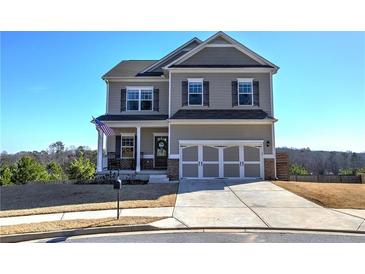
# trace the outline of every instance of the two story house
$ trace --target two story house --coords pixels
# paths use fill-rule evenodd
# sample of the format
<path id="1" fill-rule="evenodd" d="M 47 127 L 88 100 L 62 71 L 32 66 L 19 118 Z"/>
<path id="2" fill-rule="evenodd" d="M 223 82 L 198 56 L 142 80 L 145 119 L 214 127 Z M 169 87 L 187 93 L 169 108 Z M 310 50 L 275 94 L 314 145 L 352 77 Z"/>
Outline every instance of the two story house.
<path id="1" fill-rule="evenodd" d="M 101 131 L 98 136 L 98 159 L 97 168 L 98 172 L 114 169 L 136 172 L 145 172 L 159 170 L 167 175 L 171 181 L 186 178 L 264 178 L 268 179 L 276 177 L 275 140 L 274 125 L 273 92 L 272 77 L 280 68 L 249 49 L 223 32 L 219 32 L 204 41 L 194 38 L 159 60 L 132 60 L 122 61 L 103 76 L 107 86 L 106 105 L 106 113 L 97 118 L 114 130 L 116 136 L 106 136 L 105 150 L 103 150 L 104 137 Z"/>

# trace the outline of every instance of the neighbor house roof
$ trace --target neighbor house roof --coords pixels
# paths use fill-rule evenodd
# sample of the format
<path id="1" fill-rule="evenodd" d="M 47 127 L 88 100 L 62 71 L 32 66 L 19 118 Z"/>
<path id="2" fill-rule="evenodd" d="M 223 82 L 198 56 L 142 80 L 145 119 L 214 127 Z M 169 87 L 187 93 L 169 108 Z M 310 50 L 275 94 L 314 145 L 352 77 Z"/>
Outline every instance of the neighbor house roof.
<path id="1" fill-rule="evenodd" d="M 223 110 L 200 110 L 184 109 L 176 112 L 170 119 L 275 119 L 270 116 L 264 111 L 259 109 L 255 110 L 229 110 L 231 109 Z"/>
<path id="2" fill-rule="evenodd" d="M 96 118 L 101 121 L 130 121 L 149 120 L 166 120 L 168 117 L 168 115 L 138 115 L 119 115 L 105 114 L 107 115 L 102 115 Z"/>
<path id="3" fill-rule="evenodd" d="M 102 76 L 103 80 L 104 78 L 121 77 L 134 77 L 141 71 L 147 67 L 150 66 L 158 61 L 159 60 L 127 60 L 121 62 L 112 68 L 112 69 Z"/>

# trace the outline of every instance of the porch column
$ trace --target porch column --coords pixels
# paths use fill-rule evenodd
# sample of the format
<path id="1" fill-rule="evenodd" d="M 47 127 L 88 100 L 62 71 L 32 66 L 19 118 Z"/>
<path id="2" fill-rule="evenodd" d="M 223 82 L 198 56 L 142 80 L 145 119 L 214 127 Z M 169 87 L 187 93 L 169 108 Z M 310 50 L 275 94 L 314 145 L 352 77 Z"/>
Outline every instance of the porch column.
<path id="1" fill-rule="evenodd" d="M 141 127 L 136 127 L 137 138 L 136 151 L 136 172 L 140 172 L 141 169 L 140 166 L 141 159 L 140 158 L 141 153 L 140 152 L 141 133 Z"/>
<path id="2" fill-rule="evenodd" d="M 97 157 L 97 172 L 101 172 L 103 169 L 103 132 L 100 130 L 98 130 L 98 140 Z"/>

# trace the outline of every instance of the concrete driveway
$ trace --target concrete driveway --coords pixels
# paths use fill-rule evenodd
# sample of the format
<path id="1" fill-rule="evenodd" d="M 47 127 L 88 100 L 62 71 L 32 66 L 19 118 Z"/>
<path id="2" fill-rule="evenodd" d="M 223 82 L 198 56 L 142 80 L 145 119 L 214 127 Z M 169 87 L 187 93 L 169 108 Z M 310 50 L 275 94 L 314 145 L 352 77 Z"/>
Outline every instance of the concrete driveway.
<path id="1" fill-rule="evenodd" d="M 364 218 L 325 208 L 322 207 L 279 187 L 268 181 L 264 181 L 224 180 L 220 179 L 211 181 L 193 180 L 182 180 L 180 183 L 175 208 L 172 216 L 187 227 L 262 227 L 285 228 L 326 229 L 349 230 L 364 230 Z"/>

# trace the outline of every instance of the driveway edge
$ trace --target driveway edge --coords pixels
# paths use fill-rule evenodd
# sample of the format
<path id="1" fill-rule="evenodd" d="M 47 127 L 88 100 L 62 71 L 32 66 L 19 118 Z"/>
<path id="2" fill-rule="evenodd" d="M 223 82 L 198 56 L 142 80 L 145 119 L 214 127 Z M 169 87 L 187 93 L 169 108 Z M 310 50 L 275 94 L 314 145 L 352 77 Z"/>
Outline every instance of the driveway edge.
<path id="1" fill-rule="evenodd" d="M 194 227 L 178 228 L 174 227 L 170 228 L 161 228 L 150 225 L 135 225 L 131 226 L 119 226 L 105 227 L 91 228 L 46 232 L 28 233 L 24 234 L 6 235 L 0 236 L 0 243 L 14 243 L 34 240 L 46 238 L 63 237 L 67 238 L 68 237 L 75 236 L 99 234 L 111 233 L 132 232 L 155 231 L 168 231 L 185 230 L 189 231 L 200 230 L 206 231 L 219 230 L 235 230 L 233 231 L 241 230 L 243 232 L 255 230 L 268 231 L 284 231 L 291 232 L 289 231 L 300 232 L 318 232 L 337 233 L 341 233 L 365 235 L 365 231 L 344 230 L 320 229 L 289 228 L 271 227 L 270 228 L 266 227 Z"/>

